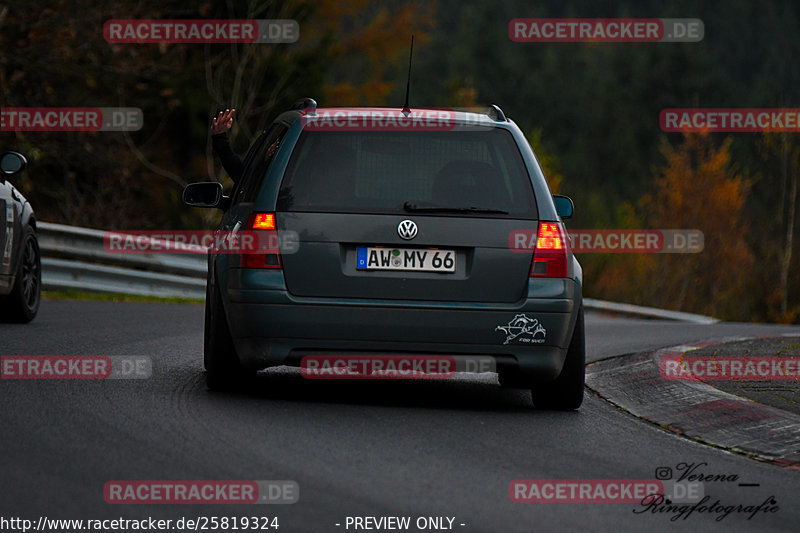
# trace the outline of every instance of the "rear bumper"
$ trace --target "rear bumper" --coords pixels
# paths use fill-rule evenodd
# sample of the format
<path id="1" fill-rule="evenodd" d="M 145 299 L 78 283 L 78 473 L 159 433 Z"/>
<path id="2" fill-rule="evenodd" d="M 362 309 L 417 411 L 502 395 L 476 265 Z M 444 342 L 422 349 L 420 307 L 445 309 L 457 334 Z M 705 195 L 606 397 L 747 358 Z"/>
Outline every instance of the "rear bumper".
<path id="1" fill-rule="evenodd" d="M 283 285 L 281 272 L 255 272 L 239 269 L 231 269 L 223 297 L 230 328 L 239 357 L 243 365 L 255 369 L 281 365 L 296 365 L 302 355 L 318 353 L 448 355 L 477 355 L 494 357 L 499 365 L 513 366 L 532 377 L 544 380 L 554 379 L 561 371 L 581 298 L 580 285 L 572 279 L 544 279 L 531 282 L 526 298 L 512 304 L 486 304 L 453 302 L 356 300 L 300 298 L 292 296 Z M 251 276 L 261 276 L 256 286 L 264 287 L 267 276 L 274 276 L 274 288 L 253 290 L 242 287 L 253 286 Z M 522 332 L 518 324 L 527 325 L 528 332 Z"/>

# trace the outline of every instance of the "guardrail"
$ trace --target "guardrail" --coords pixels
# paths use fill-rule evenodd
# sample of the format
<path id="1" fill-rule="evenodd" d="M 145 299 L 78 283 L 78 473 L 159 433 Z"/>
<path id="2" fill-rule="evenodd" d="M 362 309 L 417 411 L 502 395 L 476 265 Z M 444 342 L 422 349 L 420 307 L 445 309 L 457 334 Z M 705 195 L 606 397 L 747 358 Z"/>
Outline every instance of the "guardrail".
<path id="1" fill-rule="evenodd" d="M 169 297 L 204 298 L 207 270 L 207 259 L 205 255 L 189 254 L 120 254 L 108 252 L 104 247 L 105 231 L 43 222 L 38 222 L 37 233 L 42 253 L 43 289 L 76 289 L 90 291 L 111 292 L 146 296 Z M 719 322 L 715 318 L 693 314 L 585 298 L 584 308 L 593 311 L 627 317 L 661 319 L 703 324 Z"/>
<path id="2" fill-rule="evenodd" d="M 205 282 L 207 271 L 207 259 L 205 255 L 149 254 L 120 254 L 108 252 L 104 247 L 105 231 L 43 222 L 38 222 L 37 234 L 42 255 L 42 285 L 44 289 L 76 289 L 90 291 L 111 292 L 146 296 L 195 298 L 201 299 L 205 298 Z"/>
<path id="3" fill-rule="evenodd" d="M 670 320 L 700 324 L 711 324 L 719 322 L 720 320 L 712 317 L 689 313 L 661 309 L 628 304 L 585 298 L 583 299 L 584 308 L 601 313 L 632 318 L 640 318 Z"/>

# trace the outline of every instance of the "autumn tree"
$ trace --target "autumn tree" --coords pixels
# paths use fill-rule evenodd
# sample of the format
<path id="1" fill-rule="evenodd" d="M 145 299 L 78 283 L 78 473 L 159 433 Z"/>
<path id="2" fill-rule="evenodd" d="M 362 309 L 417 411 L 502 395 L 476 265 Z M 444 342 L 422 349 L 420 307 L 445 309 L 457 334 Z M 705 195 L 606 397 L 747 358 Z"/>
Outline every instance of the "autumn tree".
<path id="1" fill-rule="evenodd" d="M 378 3 L 361 0 L 346 2 L 327 0 L 319 3 L 310 29 L 313 33 L 310 38 L 325 39 L 329 45 L 328 51 L 335 60 L 335 64 L 331 65 L 331 83 L 325 88 L 324 99 L 335 106 L 378 106 L 388 104 L 387 97 L 394 88 L 405 87 L 409 47 L 413 33 L 416 53 L 425 44 L 434 25 L 434 3 L 419 1 L 405 2 L 395 1 Z M 403 101 L 397 101 L 396 105 L 401 106 Z"/>
<path id="2" fill-rule="evenodd" d="M 795 237 L 797 224 L 798 176 L 800 169 L 800 144 L 795 133 L 764 133 L 757 142 L 758 150 L 761 160 L 759 180 L 757 184 L 760 202 L 766 209 L 755 213 L 761 220 L 755 243 L 763 266 L 755 275 L 761 291 L 765 296 L 764 304 L 768 318 L 780 322 L 792 322 L 797 320 L 800 310 L 797 300 L 798 280 L 789 276 L 797 260 L 796 249 L 798 245 Z"/>
<path id="3" fill-rule="evenodd" d="M 643 217 L 648 227 L 660 229 L 698 229 L 704 233 L 704 249 L 700 253 L 651 255 L 639 283 L 647 300 L 660 307 L 691 311 L 730 319 L 747 317 L 749 302 L 745 299 L 755 261 L 747 241 L 748 225 L 742 214 L 751 184 L 735 171 L 730 159 L 729 148 L 732 140 L 727 139 L 718 148 L 708 133 L 690 133 L 676 149 L 665 140 L 661 149 L 667 164 L 658 170 L 654 182 L 654 192 L 643 197 L 640 203 Z"/>
<path id="4" fill-rule="evenodd" d="M 747 241 L 749 226 L 742 214 L 750 188 L 750 182 L 736 172 L 730 160 L 730 138 L 717 147 L 710 135 L 705 133 L 689 133 L 676 148 L 664 140 L 660 149 L 666 161 L 655 173 L 652 192 L 643 196 L 637 204 L 621 210 L 624 227 L 638 226 L 647 229 L 701 230 L 704 236 L 704 249 L 699 253 L 676 254 L 672 253 L 615 255 L 605 258 L 605 269 L 590 269 L 592 287 L 604 297 L 644 305 L 704 314 L 729 319 L 747 319 L 754 303 L 745 295 L 752 294 L 754 256 Z"/>

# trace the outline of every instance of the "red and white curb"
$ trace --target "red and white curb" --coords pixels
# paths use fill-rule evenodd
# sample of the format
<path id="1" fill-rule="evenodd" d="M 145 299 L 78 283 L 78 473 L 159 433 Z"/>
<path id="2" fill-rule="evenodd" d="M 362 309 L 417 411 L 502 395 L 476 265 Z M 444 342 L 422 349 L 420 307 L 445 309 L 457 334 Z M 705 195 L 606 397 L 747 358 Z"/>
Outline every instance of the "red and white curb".
<path id="1" fill-rule="evenodd" d="M 762 404 L 717 389 L 699 380 L 683 380 L 665 379 L 659 370 L 662 358 L 675 358 L 701 348 L 724 343 L 770 337 L 775 335 L 759 337 L 730 337 L 667 347 L 655 351 L 615 357 L 588 364 L 586 371 L 586 385 L 602 398 L 638 417 L 668 428 L 675 433 L 718 447 L 751 455 L 763 460 L 800 470 L 800 415 Z"/>

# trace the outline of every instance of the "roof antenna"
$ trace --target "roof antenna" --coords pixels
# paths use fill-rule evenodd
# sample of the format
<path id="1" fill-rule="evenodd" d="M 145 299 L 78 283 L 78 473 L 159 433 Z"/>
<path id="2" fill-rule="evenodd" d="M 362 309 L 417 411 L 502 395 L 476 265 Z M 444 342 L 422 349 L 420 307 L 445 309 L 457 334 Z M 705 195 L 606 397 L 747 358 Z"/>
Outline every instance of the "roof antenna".
<path id="1" fill-rule="evenodd" d="M 409 105 L 410 80 L 411 76 L 411 68 L 413 53 L 413 48 L 414 36 L 412 33 L 411 42 L 411 46 L 409 60 L 408 75 L 404 106 L 401 112 L 407 117 L 411 112 Z"/>

